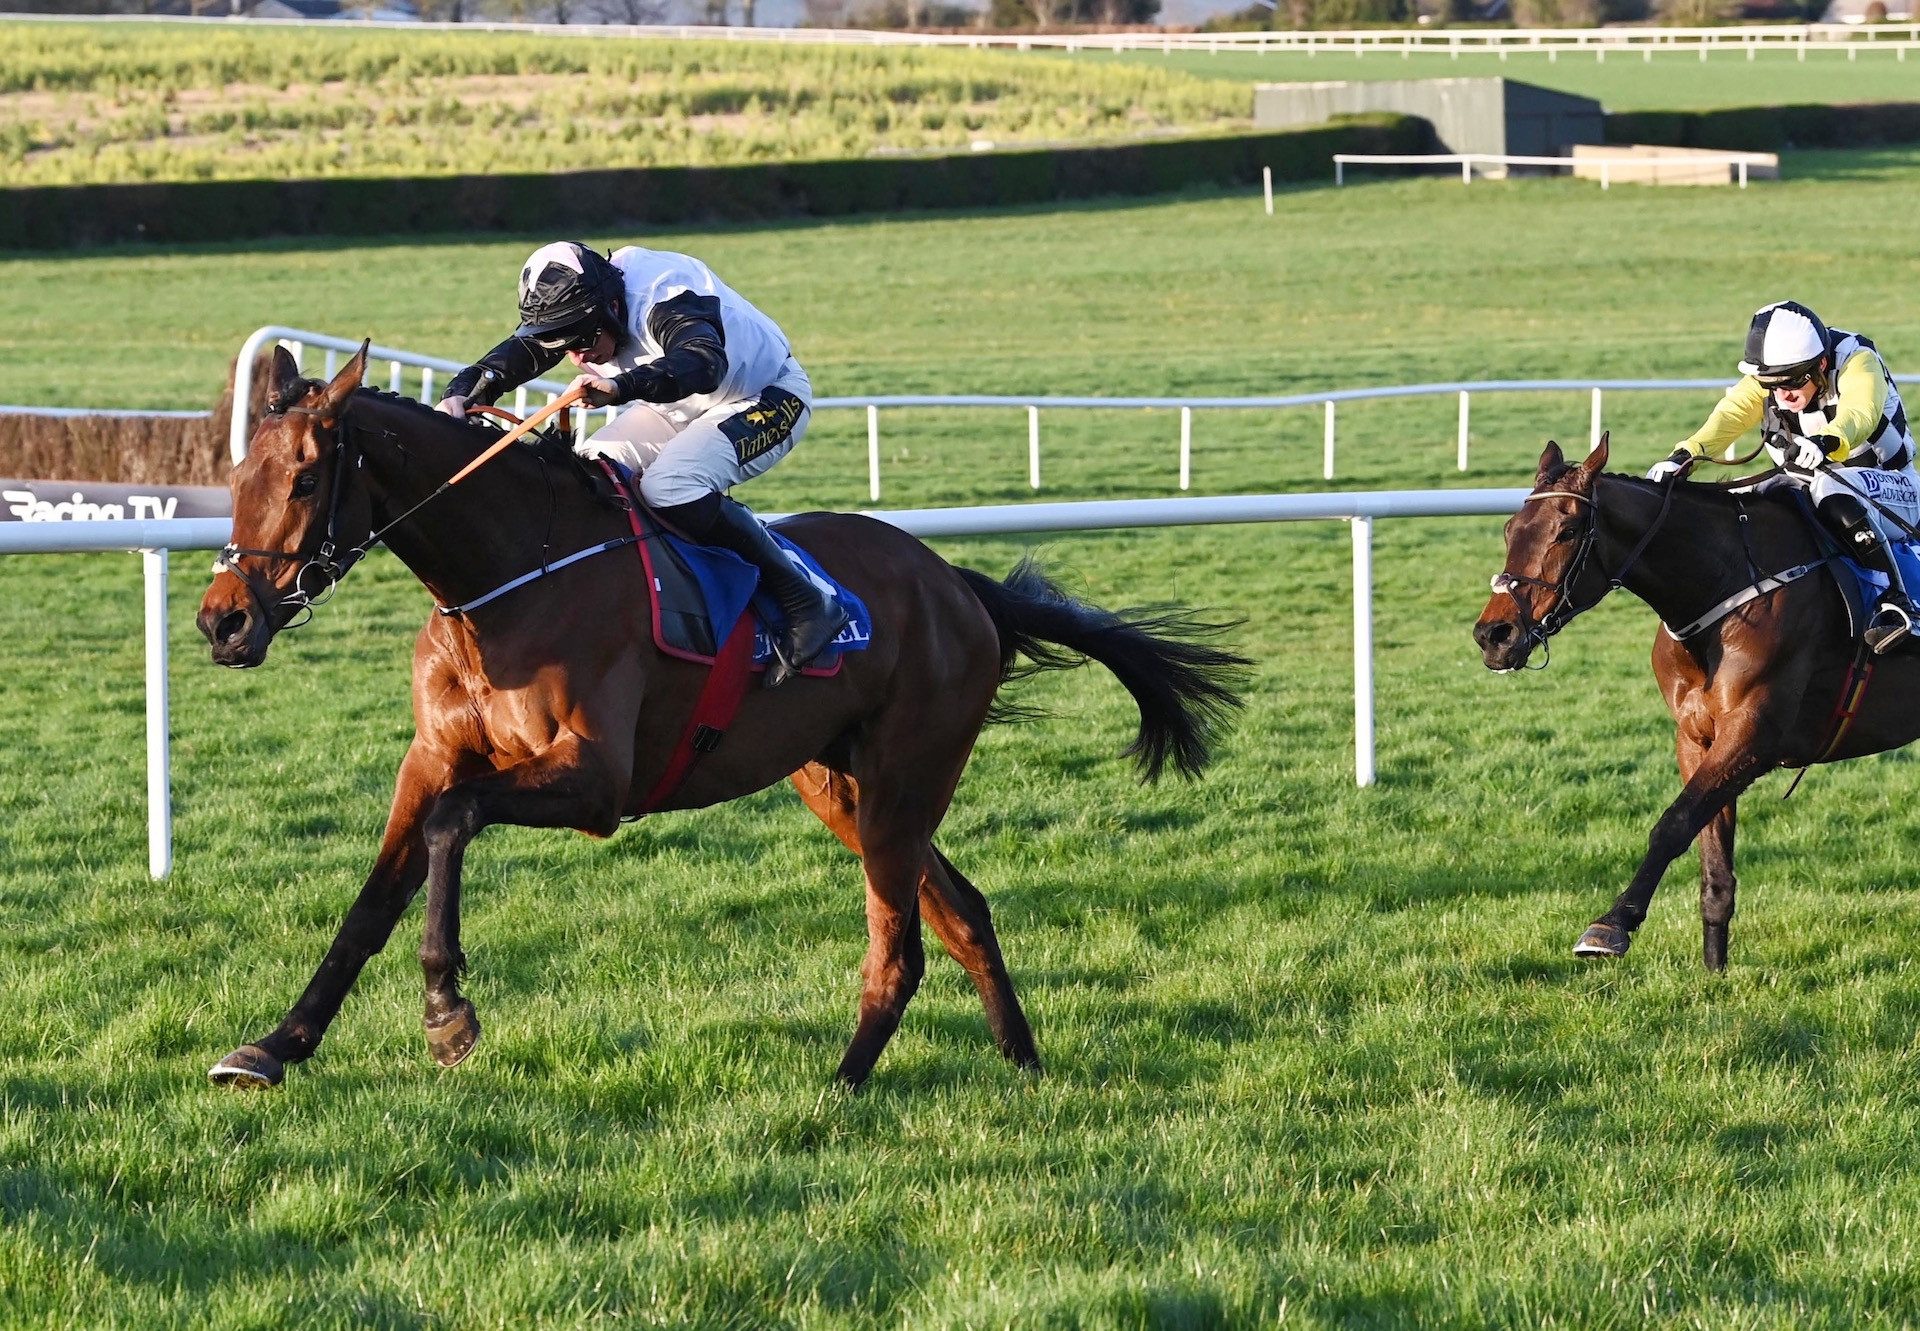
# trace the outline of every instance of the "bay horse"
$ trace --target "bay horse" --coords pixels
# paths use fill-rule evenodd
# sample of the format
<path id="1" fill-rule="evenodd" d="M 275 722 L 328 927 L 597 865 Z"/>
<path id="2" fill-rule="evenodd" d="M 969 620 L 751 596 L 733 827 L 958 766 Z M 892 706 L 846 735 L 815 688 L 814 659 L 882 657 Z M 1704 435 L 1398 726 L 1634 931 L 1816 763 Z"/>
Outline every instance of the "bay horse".
<path id="1" fill-rule="evenodd" d="M 836 1075 L 855 1088 L 868 1077 L 923 976 L 922 917 L 978 987 L 997 1047 L 1014 1064 L 1037 1070 L 1040 1062 L 982 894 L 932 842 L 983 723 L 1010 712 L 995 697 L 1023 655 L 1035 670 L 1101 662 L 1139 704 L 1140 728 L 1129 751 L 1149 781 L 1169 765 L 1190 778 L 1208 766 L 1216 738 L 1241 702 L 1235 687 L 1249 661 L 1199 640 L 1221 627 L 1176 610 L 1109 612 L 1069 597 L 1025 560 L 1005 582 L 945 562 L 914 537 L 870 517 L 823 513 L 802 515 L 781 527 L 867 604 L 874 624 L 871 646 L 845 655 L 838 673 L 750 691 L 718 748 L 697 762 L 659 808 L 689 810 L 744 796 L 790 776 L 803 801 L 863 863 L 869 940 L 856 1027 Z M 639 557 L 625 548 L 561 569 L 467 613 L 432 613 L 416 640 L 411 681 L 416 732 L 401 764 L 383 841 L 371 871 L 312 980 L 274 1031 L 222 1058 L 209 1072 L 216 1083 L 267 1088 L 314 1052 L 365 963 L 383 947 L 414 894 L 426 884 L 422 950 L 427 1040 L 435 1060 L 450 1068 L 471 1053 L 481 1029 L 471 1002 L 459 992 L 462 860 L 473 837 L 493 823 L 571 829 L 604 838 L 638 813 L 673 759 L 707 670 L 657 651 Z M 231 477 L 234 535 L 197 616 L 217 664 L 258 667 L 275 635 L 329 593 L 378 531 L 404 516 L 384 540 L 442 607 L 456 607 L 559 556 L 631 534 L 626 514 L 596 498 L 555 437 L 533 448 L 514 445 L 453 489 L 413 511 L 499 433 L 363 387 L 366 346 L 328 383 L 302 379 L 290 355 L 276 348 L 267 413 Z"/>
<path id="2" fill-rule="evenodd" d="M 1909 701 L 1920 687 L 1920 657 L 1898 653 L 1876 658 L 1864 697 L 1846 603 L 1824 566 L 1828 555 L 1795 505 L 1723 487 L 1605 474 L 1610 442 L 1605 436 L 1583 462 L 1571 465 L 1553 442 L 1542 453 L 1531 494 L 1505 528 L 1507 564 L 1472 632 L 1490 669 L 1507 672 L 1525 666 L 1533 650 L 1620 585 L 1654 609 L 1662 622 L 1651 652 L 1654 674 L 1674 723 L 1683 790 L 1653 825 L 1646 855 L 1618 900 L 1588 927 L 1574 949 L 1582 957 L 1624 956 L 1666 869 L 1698 838 L 1704 964 L 1723 971 L 1736 895 L 1734 857 L 1737 799 L 1756 779 L 1776 768 L 1834 762 L 1893 749 L 1920 737 L 1920 710 Z"/>

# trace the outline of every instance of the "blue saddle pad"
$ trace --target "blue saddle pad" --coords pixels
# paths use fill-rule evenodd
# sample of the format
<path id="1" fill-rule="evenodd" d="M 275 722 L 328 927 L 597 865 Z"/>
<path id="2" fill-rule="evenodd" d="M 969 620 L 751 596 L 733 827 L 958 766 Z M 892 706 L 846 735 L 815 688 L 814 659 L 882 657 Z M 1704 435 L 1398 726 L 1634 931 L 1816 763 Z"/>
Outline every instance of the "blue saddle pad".
<path id="1" fill-rule="evenodd" d="M 753 658 L 755 665 L 769 664 L 774 656 L 769 626 L 782 627 L 786 618 L 776 603 L 758 587 L 758 570 L 729 551 L 694 544 L 665 531 L 660 536 L 698 585 L 710 629 L 706 637 L 711 643 L 723 643 L 743 610 L 750 606 L 757 622 Z M 851 618 L 830 646 L 807 667 L 807 673 L 832 673 L 844 653 L 866 649 L 871 639 L 872 623 L 869 610 L 860 598 L 824 571 L 811 555 L 774 528 L 769 528 L 777 541 L 820 588 L 836 598 Z"/>

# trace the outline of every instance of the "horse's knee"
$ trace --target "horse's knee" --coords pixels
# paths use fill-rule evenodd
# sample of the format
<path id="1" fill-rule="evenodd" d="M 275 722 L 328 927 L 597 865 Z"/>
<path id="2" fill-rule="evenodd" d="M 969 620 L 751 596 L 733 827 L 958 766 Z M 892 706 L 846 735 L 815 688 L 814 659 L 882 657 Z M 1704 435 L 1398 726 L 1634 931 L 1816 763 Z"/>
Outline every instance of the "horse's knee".
<path id="1" fill-rule="evenodd" d="M 472 798 L 462 796 L 456 791 L 442 796 L 423 824 L 422 837 L 431 855 L 438 857 L 460 848 L 477 833 L 477 808 Z"/>

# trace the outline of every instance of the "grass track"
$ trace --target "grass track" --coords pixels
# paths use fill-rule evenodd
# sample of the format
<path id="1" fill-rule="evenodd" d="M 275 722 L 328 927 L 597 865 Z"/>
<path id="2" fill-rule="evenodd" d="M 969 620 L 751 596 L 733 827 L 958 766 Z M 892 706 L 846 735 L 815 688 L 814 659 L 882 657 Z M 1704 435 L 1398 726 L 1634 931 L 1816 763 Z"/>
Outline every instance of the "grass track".
<path id="1" fill-rule="evenodd" d="M 1129 732 L 1120 691 L 1090 672 L 1022 685 L 1055 719 L 986 735 L 941 841 L 992 900 L 1051 1075 L 1029 1083 L 993 1056 L 969 985 L 941 958 L 864 1096 L 822 1090 L 849 1026 L 862 938 L 855 867 L 784 792 L 628 829 L 610 843 L 496 829 L 470 855 L 466 937 L 487 1040 L 470 1064 L 444 1075 L 423 1057 L 412 919 L 368 973 L 320 1055 L 276 1098 L 214 1095 L 199 1080 L 208 1061 L 273 1020 L 304 980 L 366 865 L 406 734 L 404 660 L 426 597 L 384 557 L 258 673 L 207 669 L 187 628 L 200 580 L 184 555 L 174 589 L 180 869 L 164 887 L 145 881 L 140 810 L 137 567 L 125 557 L 17 559 L 0 570 L 0 1200 L 0 1320 L 31 1326 L 899 1326 L 1902 1326 L 1920 1302 L 1920 1115 L 1910 757 L 1822 770 L 1784 807 L 1771 777 L 1746 802 L 1733 970 L 1704 977 L 1684 860 L 1624 965 L 1575 967 L 1566 947 L 1622 882 L 1675 778 L 1646 663 L 1652 616 L 1619 598 L 1571 629 L 1546 676 L 1489 677 L 1465 634 L 1499 556 L 1496 520 L 1380 523 L 1381 786 L 1350 788 L 1346 533 L 1331 524 L 1060 538 L 1050 559 L 1103 602 L 1166 596 L 1247 616 L 1239 642 L 1261 660 L 1245 725 L 1206 784 L 1140 791 L 1112 756 Z M 1864 235 L 1911 213 L 1920 176 L 1911 157 L 1802 159 L 1798 179 L 1744 197 L 1402 183 L 1286 195 L 1271 226 L 1246 199 L 682 236 L 787 322 L 824 388 L 1255 390 L 1472 373 L 1713 373 L 1734 355 L 1745 316 L 1793 265 L 1809 205 L 1844 201 Z M 455 351 L 490 342 L 518 244 L 29 258 L 0 266 L 19 303 L 0 352 L 0 400 L 55 382 L 82 398 L 196 402 L 245 328 L 272 316 Z M 889 428 L 891 497 L 908 504 L 1019 495 L 1020 421 L 930 413 Z M 1160 494 L 1171 488 L 1168 416 L 1049 423 L 1049 494 Z M 1317 489 L 1317 418 L 1204 418 L 1201 489 Z M 1877 336 L 1899 365 L 1920 355 L 1911 258 L 1872 263 L 1850 229 L 1820 268 L 1820 308 Z M 1450 483 L 1451 406 L 1348 415 L 1356 485 Z M 859 425 L 825 420 L 803 450 L 748 493 L 767 509 L 858 499 Z M 1473 484 L 1516 481 L 1546 432 L 1584 433 L 1584 400 L 1489 402 Z M 1650 461 L 1703 403 L 1622 402 L 1623 464 Z M 193 324 L 174 351 L 86 381 L 122 338 L 112 316 Z M 1004 572 L 1013 542 L 949 542 L 951 557 Z M 845 287 L 849 270 L 881 277 L 886 317 Z M 498 292 L 445 278 L 500 270 Z"/>

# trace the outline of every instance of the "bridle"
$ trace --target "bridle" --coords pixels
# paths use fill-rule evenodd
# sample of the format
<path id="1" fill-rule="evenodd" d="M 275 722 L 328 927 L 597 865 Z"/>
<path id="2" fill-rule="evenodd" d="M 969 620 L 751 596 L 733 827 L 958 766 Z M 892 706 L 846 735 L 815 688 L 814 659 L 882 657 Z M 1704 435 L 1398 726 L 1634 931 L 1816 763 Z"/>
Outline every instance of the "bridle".
<path id="1" fill-rule="evenodd" d="M 244 548 L 230 542 L 219 550 L 213 565 L 213 572 L 230 571 L 245 584 L 263 614 L 271 618 L 291 606 L 291 613 L 275 632 L 283 632 L 311 623 L 315 607 L 325 603 L 350 571 L 397 522 L 411 515 L 418 506 L 369 536 L 363 544 L 341 551 L 338 525 L 346 472 L 364 466 L 364 453 L 357 448 L 343 421 L 337 430 L 336 455 L 325 526 L 321 542 L 312 557 L 297 552 Z M 242 558 L 298 563 L 291 590 L 282 593 L 239 563 Z M 317 414 L 308 409 L 294 408 L 285 413 Z M 310 587 L 309 574 L 319 575 Z"/>
<path id="2" fill-rule="evenodd" d="M 221 548 L 212 567 L 214 572 L 230 571 L 246 585 L 256 604 L 268 619 L 291 605 L 292 611 L 275 632 L 284 632 L 311 622 L 315 608 L 328 600 L 348 573 L 373 549 L 382 544 L 387 534 L 444 494 L 500 450 L 557 413 L 563 437 L 571 432 L 570 405 L 579 399 L 572 390 L 523 422 L 496 407 L 475 409 L 513 422 L 513 426 L 494 445 L 420 500 L 367 536 L 359 545 L 340 550 L 339 517 L 346 473 L 365 466 L 365 454 L 343 417 L 334 427 L 336 459 L 322 540 L 312 557 L 297 552 L 244 548 L 230 542 Z M 283 594 L 258 578 L 238 562 L 244 558 L 298 563 L 291 590 Z M 549 564 L 543 540 L 541 575 L 572 562 L 572 558 Z M 548 477 L 549 512 L 548 538 L 552 529 L 553 485 Z M 281 414 L 320 415 L 309 408 L 289 408 Z M 399 438 L 390 431 L 376 430 L 390 439 Z M 318 574 L 310 587 L 309 574 Z"/>
<path id="3" fill-rule="evenodd" d="M 1586 605 L 1574 605 L 1572 589 L 1584 573 L 1597 548 L 1600 511 L 1597 495 L 1553 490 L 1527 494 L 1522 503 L 1554 497 L 1568 498 L 1587 504 L 1589 516 L 1571 560 L 1559 579 L 1553 580 L 1502 571 L 1491 579 L 1491 590 L 1511 596 L 1518 611 L 1529 652 L 1534 645 L 1543 649 L 1541 663 L 1523 668 L 1544 669 L 1550 664 L 1550 638 L 1622 585 L 1627 575 L 1656 536 L 1668 513 L 1677 477 L 1664 483 L 1659 513 L 1618 569 L 1610 574 L 1600 568 L 1607 586 Z M 1517 587 L 1537 587 L 1555 597 L 1545 614 L 1535 619 L 1531 605 L 1515 594 Z"/>

